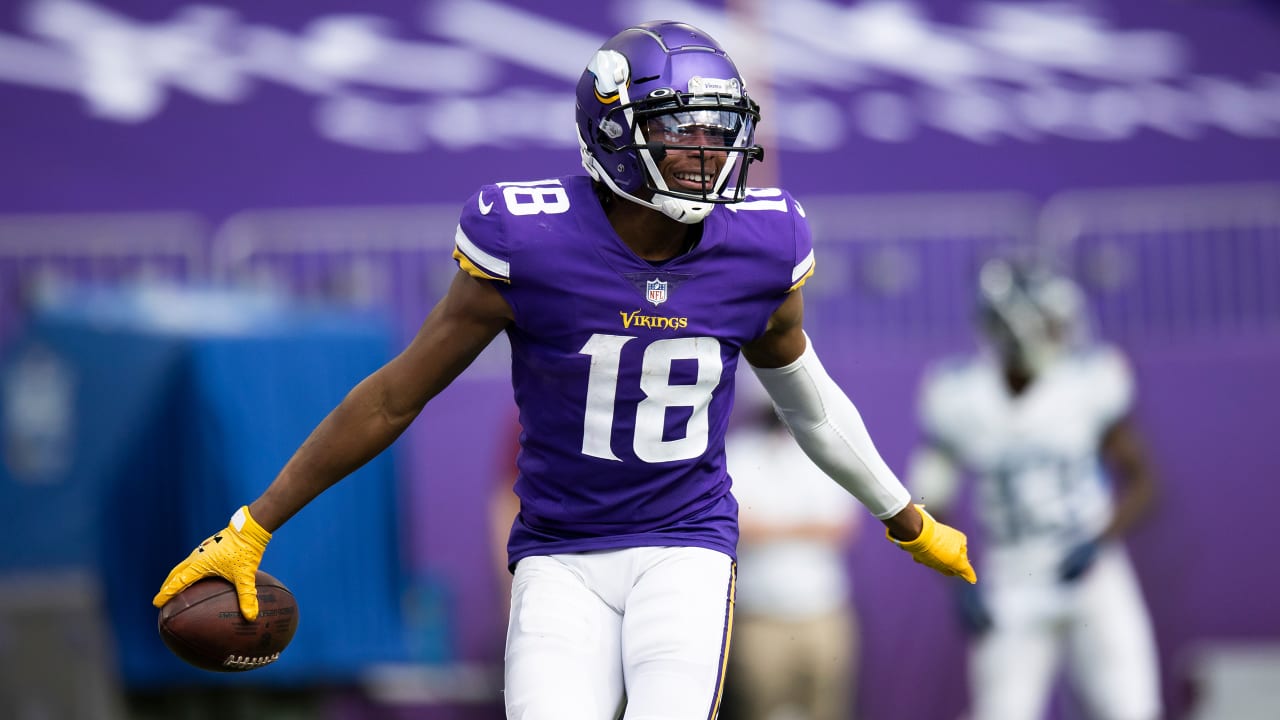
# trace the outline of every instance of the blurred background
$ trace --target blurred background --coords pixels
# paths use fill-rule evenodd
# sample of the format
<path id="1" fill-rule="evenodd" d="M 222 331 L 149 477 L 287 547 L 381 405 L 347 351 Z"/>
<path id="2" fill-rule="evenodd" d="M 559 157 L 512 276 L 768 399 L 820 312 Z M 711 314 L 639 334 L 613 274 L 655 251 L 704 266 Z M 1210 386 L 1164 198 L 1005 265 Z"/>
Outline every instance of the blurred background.
<path id="1" fill-rule="evenodd" d="M 647 19 L 683 19 L 712 33 L 737 60 L 762 108 L 767 161 L 753 170 L 753 185 L 783 184 L 806 206 L 820 267 L 806 289 L 809 331 L 828 368 L 860 407 L 885 458 L 900 472 L 917 437 L 914 390 L 925 365 L 972 347 L 975 270 L 994 253 L 1033 246 L 1051 255 L 1081 283 L 1096 311 L 1097 332 L 1131 354 L 1139 383 L 1137 407 L 1165 488 L 1158 508 L 1129 544 L 1155 623 L 1169 717 L 1243 719 L 1229 704 L 1280 688 L 1280 594 L 1272 516 L 1280 501 L 1280 258 L 1280 7 L 1267 0 L 984 2 L 977 0 L 625 0 L 316 0 L 304 3 L 7 0 L 0 5 L 0 501 L 0 716 L 8 718 L 501 718 L 500 673 L 506 601 L 490 538 L 487 503 L 509 483 L 513 413 L 505 339 L 498 340 L 387 453 L 308 507 L 274 539 L 262 565 L 298 595 L 301 629 L 278 664 L 243 675 L 205 674 L 182 665 L 160 644 L 150 600 L 171 565 L 264 488 L 308 432 L 352 385 L 403 346 L 454 273 L 450 250 L 460 203 L 483 183 L 579 173 L 571 91 L 593 50 L 618 28 Z M 864 634 L 858 698 L 864 718 L 958 718 L 965 708 L 964 643 L 943 585 L 869 533 L 849 557 Z M 1081 718 L 1067 698 L 1052 717 Z"/>

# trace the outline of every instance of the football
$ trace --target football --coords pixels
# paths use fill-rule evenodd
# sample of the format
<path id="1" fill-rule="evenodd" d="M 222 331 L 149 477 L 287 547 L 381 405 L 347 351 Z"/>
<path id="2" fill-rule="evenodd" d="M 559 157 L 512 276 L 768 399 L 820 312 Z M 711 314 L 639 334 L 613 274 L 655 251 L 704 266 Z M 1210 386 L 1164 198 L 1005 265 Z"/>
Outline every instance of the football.
<path id="1" fill-rule="evenodd" d="M 256 577 L 260 615 L 255 622 L 248 622 L 241 616 L 234 585 L 220 576 L 201 579 L 179 593 L 161 608 L 158 619 L 159 634 L 167 647 L 181 659 L 201 669 L 224 672 L 246 671 L 266 666 L 277 660 L 294 635 L 299 617 L 297 604 L 293 595 L 279 580 L 259 570 Z"/>

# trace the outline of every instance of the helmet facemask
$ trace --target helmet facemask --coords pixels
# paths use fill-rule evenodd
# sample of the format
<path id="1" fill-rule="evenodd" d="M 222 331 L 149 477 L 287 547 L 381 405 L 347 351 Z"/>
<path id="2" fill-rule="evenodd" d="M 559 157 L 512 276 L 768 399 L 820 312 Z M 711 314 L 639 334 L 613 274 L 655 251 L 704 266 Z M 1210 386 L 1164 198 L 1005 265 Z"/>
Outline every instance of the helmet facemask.
<path id="1" fill-rule="evenodd" d="M 616 114 L 629 115 L 633 130 L 630 143 L 618 146 L 618 150 L 635 152 L 641 161 L 645 180 L 644 187 L 652 196 L 652 202 L 663 204 L 663 198 L 672 198 L 694 207 L 707 206 L 741 201 L 746 197 L 747 169 L 750 163 L 763 157 L 763 149 L 752 143 L 758 110 L 752 100 L 718 95 L 677 94 L 664 89 L 652 94 L 644 101 L 613 110 L 606 118 Z M 688 156 L 688 161 L 674 184 L 664 177 L 661 165 L 671 152 Z"/>

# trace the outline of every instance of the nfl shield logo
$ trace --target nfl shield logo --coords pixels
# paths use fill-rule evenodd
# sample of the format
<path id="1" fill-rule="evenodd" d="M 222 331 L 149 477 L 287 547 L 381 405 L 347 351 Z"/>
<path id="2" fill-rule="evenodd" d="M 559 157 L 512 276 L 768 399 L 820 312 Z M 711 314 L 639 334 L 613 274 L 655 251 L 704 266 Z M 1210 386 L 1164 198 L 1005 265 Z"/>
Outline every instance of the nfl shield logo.
<path id="1" fill-rule="evenodd" d="M 668 282 L 656 279 L 646 281 L 646 299 L 656 306 L 666 301 L 668 296 Z"/>

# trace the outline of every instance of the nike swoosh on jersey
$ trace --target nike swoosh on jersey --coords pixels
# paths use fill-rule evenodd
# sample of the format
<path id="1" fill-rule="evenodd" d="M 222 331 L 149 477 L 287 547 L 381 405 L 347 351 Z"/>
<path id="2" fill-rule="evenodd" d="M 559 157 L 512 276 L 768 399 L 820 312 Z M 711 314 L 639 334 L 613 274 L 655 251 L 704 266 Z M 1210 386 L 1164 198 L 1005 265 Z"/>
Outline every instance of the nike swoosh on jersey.
<path id="1" fill-rule="evenodd" d="M 492 202 L 486 204 L 483 198 L 483 193 L 478 194 L 478 203 L 481 214 L 486 215 L 490 212 L 493 206 Z"/>

